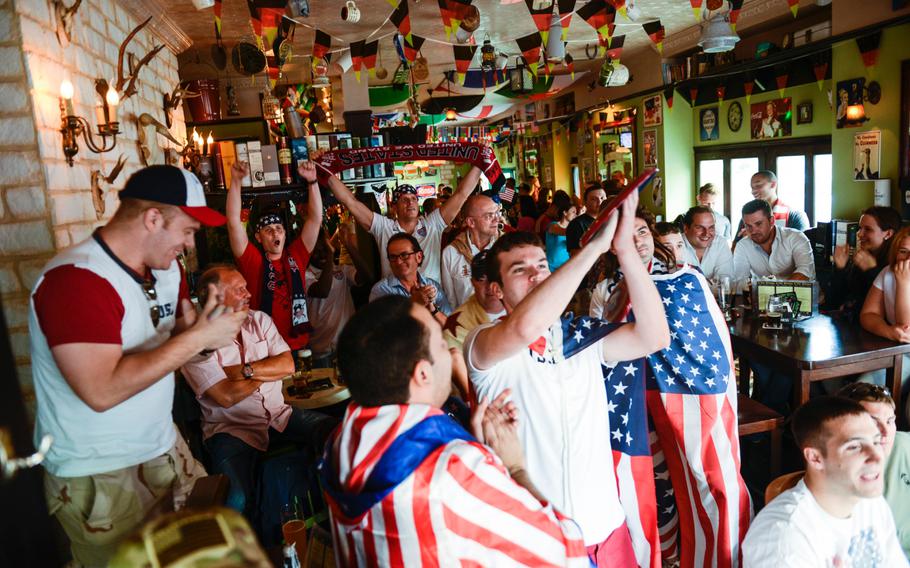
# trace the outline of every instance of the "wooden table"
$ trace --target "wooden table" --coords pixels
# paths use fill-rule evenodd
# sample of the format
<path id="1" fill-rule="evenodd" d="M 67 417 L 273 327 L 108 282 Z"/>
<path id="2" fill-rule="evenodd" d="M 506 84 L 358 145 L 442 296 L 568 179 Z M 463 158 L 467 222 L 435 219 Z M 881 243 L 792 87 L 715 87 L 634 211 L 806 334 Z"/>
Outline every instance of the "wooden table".
<path id="1" fill-rule="evenodd" d="M 347 387 L 336 382 L 335 377 L 335 370 L 331 368 L 317 368 L 312 370 L 311 380 L 330 378 L 333 382 L 333 387 L 328 389 L 314 391 L 306 394 L 309 396 L 292 396 L 288 391 L 288 387 L 293 385 L 293 375 L 283 378 L 283 391 L 286 402 L 292 406 L 309 410 L 327 407 L 348 400 L 351 396 Z"/>
<path id="2" fill-rule="evenodd" d="M 895 401 L 896 408 L 900 409 L 902 357 L 910 352 L 910 344 L 900 344 L 872 334 L 855 325 L 823 315 L 817 315 L 778 332 L 761 328 L 765 319 L 747 313 L 730 324 L 733 352 L 740 357 L 740 390 L 748 384 L 750 359 L 794 378 L 794 401 L 798 406 L 809 399 L 809 382 L 836 378 L 886 368 L 887 378 L 886 383 Z"/>

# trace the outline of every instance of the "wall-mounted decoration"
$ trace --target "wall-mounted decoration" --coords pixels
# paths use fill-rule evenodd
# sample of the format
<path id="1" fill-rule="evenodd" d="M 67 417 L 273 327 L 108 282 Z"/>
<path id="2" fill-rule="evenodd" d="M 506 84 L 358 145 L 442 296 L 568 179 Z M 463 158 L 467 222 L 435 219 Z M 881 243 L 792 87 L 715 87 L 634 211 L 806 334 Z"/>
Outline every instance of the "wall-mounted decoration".
<path id="1" fill-rule="evenodd" d="M 837 82 L 835 95 L 836 105 L 836 128 L 855 127 L 860 125 L 865 121 L 864 112 L 861 118 L 855 109 L 861 108 L 863 104 L 863 95 L 865 84 L 864 77 Z"/>
<path id="2" fill-rule="evenodd" d="M 791 98 L 774 99 L 752 104 L 750 116 L 751 134 L 751 139 L 765 139 L 790 136 L 792 132 Z"/>
<path id="3" fill-rule="evenodd" d="M 643 130 L 643 162 L 645 167 L 652 167 L 657 166 L 658 160 L 657 135 L 656 130 Z"/>
<path id="4" fill-rule="evenodd" d="M 805 103 L 801 103 L 797 105 L 797 124 L 810 124 L 813 120 L 813 105 L 810 101 Z"/>
<path id="5" fill-rule="evenodd" d="M 660 94 L 655 96 L 646 98 L 643 102 L 644 114 L 643 125 L 646 127 L 656 126 L 662 124 L 662 103 Z"/>
<path id="6" fill-rule="evenodd" d="M 536 106 L 534 102 L 525 104 L 525 115 L 524 120 L 527 122 L 535 122 L 537 114 L 536 111 Z"/>
<path id="7" fill-rule="evenodd" d="M 587 158 L 587 157 L 582 160 L 583 170 L 582 168 L 583 178 L 583 183 L 587 184 L 594 181 L 594 162 L 592 158 Z"/>
<path id="8" fill-rule="evenodd" d="M 854 172 L 854 180 L 874 180 L 879 179 L 881 146 L 881 130 L 861 132 L 854 134 L 854 150 L 853 154 Z"/>
<path id="9" fill-rule="evenodd" d="M 544 168 L 544 173 L 543 178 L 545 183 L 552 183 L 553 179 L 552 172 L 552 166 L 548 165 L 547 164 Z"/>
<path id="10" fill-rule="evenodd" d="M 653 203 L 656 209 L 661 209 L 663 205 L 663 198 L 662 177 L 656 176 L 652 184 L 651 195 Z"/>
<path id="11" fill-rule="evenodd" d="M 738 101 L 734 101 L 728 106 L 727 119 L 728 128 L 733 132 L 738 132 L 742 126 L 743 116 L 742 106 Z"/>
<path id="12" fill-rule="evenodd" d="M 705 141 L 718 140 L 719 138 L 718 119 L 718 107 L 708 107 L 710 108 L 701 109 L 699 113 L 700 135 L 700 140 Z"/>

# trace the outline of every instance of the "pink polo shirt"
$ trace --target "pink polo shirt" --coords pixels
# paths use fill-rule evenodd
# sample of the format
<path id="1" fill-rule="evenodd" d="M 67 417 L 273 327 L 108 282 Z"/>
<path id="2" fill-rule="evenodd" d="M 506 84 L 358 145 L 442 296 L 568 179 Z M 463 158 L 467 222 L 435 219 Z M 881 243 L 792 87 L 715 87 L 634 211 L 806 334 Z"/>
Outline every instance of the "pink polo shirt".
<path id="1" fill-rule="evenodd" d="M 180 370 L 199 399 L 203 416 L 203 433 L 205 440 L 218 433 L 229 434 L 262 451 L 268 450 L 268 427 L 283 432 L 291 413 L 291 407 L 285 403 L 282 391 L 282 380 L 265 382 L 245 399 L 226 409 L 204 394 L 208 389 L 226 378 L 223 367 L 241 364 L 240 349 L 244 349 L 244 360 L 251 363 L 289 351 L 289 347 L 268 315 L 260 311 L 250 310 L 248 318 L 241 327 L 240 339 L 206 357 L 198 357 L 185 364 Z"/>

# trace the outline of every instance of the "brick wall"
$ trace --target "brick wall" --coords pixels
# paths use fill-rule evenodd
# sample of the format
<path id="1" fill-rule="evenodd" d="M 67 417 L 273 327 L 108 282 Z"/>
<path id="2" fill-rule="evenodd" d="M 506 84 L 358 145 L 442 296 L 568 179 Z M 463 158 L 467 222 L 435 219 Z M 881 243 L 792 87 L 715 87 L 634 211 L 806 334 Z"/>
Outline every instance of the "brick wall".
<path id="1" fill-rule="evenodd" d="M 178 82 L 176 55 L 165 48 L 140 73 L 137 94 L 121 102 L 118 112 L 121 133 L 112 152 L 94 155 L 79 138 L 79 149 L 73 168 L 67 165 L 63 154 L 60 130 L 59 87 L 66 76 L 75 86 L 74 109 L 95 128 L 95 106 L 99 99 L 94 89 L 94 78 L 115 79 L 119 44 L 139 22 L 113 0 L 84 0 L 74 18 L 71 42 L 64 49 L 56 39 L 54 18 L 48 0 L 0 0 L 0 290 L 20 379 L 26 399 L 31 402 L 33 392 L 30 368 L 27 324 L 28 294 L 44 264 L 58 251 L 88 237 L 95 227 L 102 225 L 117 207 L 116 192 L 132 172 L 142 167 L 137 139 L 136 117 L 146 112 L 163 122 L 162 96 Z M 110 172 L 121 153 L 126 156 L 126 165 L 112 187 L 102 183 L 104 213 L 97 213 L 91 193 L 91 171 Z M 131 42 L 128 49 L 140 58 L 161 41 L 145 28 Z M 176 110 L 171 131 L 179 140 L 186 137 L 182 109 Z M 167 140 L 157 135 L 158 146 L 167 147 Z"/>

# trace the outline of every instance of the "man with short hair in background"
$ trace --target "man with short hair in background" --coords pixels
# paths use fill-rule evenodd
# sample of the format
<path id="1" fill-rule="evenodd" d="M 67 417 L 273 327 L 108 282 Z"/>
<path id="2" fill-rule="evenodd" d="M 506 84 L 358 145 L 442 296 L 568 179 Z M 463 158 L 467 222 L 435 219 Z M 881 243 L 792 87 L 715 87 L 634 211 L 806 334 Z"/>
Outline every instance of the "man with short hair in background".
<path id="1" fill-rule="evenodd" d="M 406 233 L 398 233 L 389 239 L 386 251 L 387 259 L 392 268 L 392 274 L 376 283 L 371 290 L 369 298 L 370 302 L 384 296 L 393 295 L 408 297 L 414 302 L 427 308 L 437 321 L 444 323 L 451 310 L 451 306 L 446 297 L 439 282 L 423 273 L 420 269 L 424 261 L 424 253 L 416 237 Z"/>
<path id="2" fill-rule="evenodd" d="M 703 206 L 697 206 L 689 209 L 683 216 L 685 261 L 701 269 L 706 278 L 720 280 L 727 278 L 731 286 L 733 283 L 733 256 L 729 248 L 728 242 L 716 232 L 716 218 L 711 209 Z"/>
<path id="3" fill-rule="evenodd" d="M 792 208 L 778 198 L 778 179 L 775 173 L 769 170 L 760 170 L 753 175 L 750 181 L 751 191 L 753 198 L 763 200 L 769 204 L 773 217 L 774 225 L 804 231 L 811 227 L 806 213 Z M 749 235 L 744 225 L 744 221 L 741 220 L 737 233 L 737 240 Z"/>
<path id="4" fill-rule="evenodd" d="M 475 193 L 465 204 L 464 229 L 442 252 L 441 281 L 445 295 L 451 305 L 462 305 L 473 292 L 471 281 L 471 262 L 476 254 L 491 247 L 500 234 L 501 213 L 499 205 L 491 197 Z"/>
<path id="5" fill-rule="evenodd" d="M 461 350 L 466 336 L 474 329 L 480 325 L 494 321 L 506 315 L 502 301 L 490 292 L 490 283 L 486 273 L 487 267 L 487 259 L 489 251 L 485 250 L 477 254 L 471 262 L 471 282 L 474 292 L 464 303 L 456 308 L 446 321 L 443 327 L 449 346 Z"/>
<path id="6" fill-rule="evenodd" d="M 708 208 L 714 216 L 717 235 L 729 244 L 732 239 L 732 229 L 730 220 L 721 212 L 714 209 L 717 196 L 717 191 L 712 183 L 707 183 L 699 188 L 696 198 L 697 205 Z"/>

